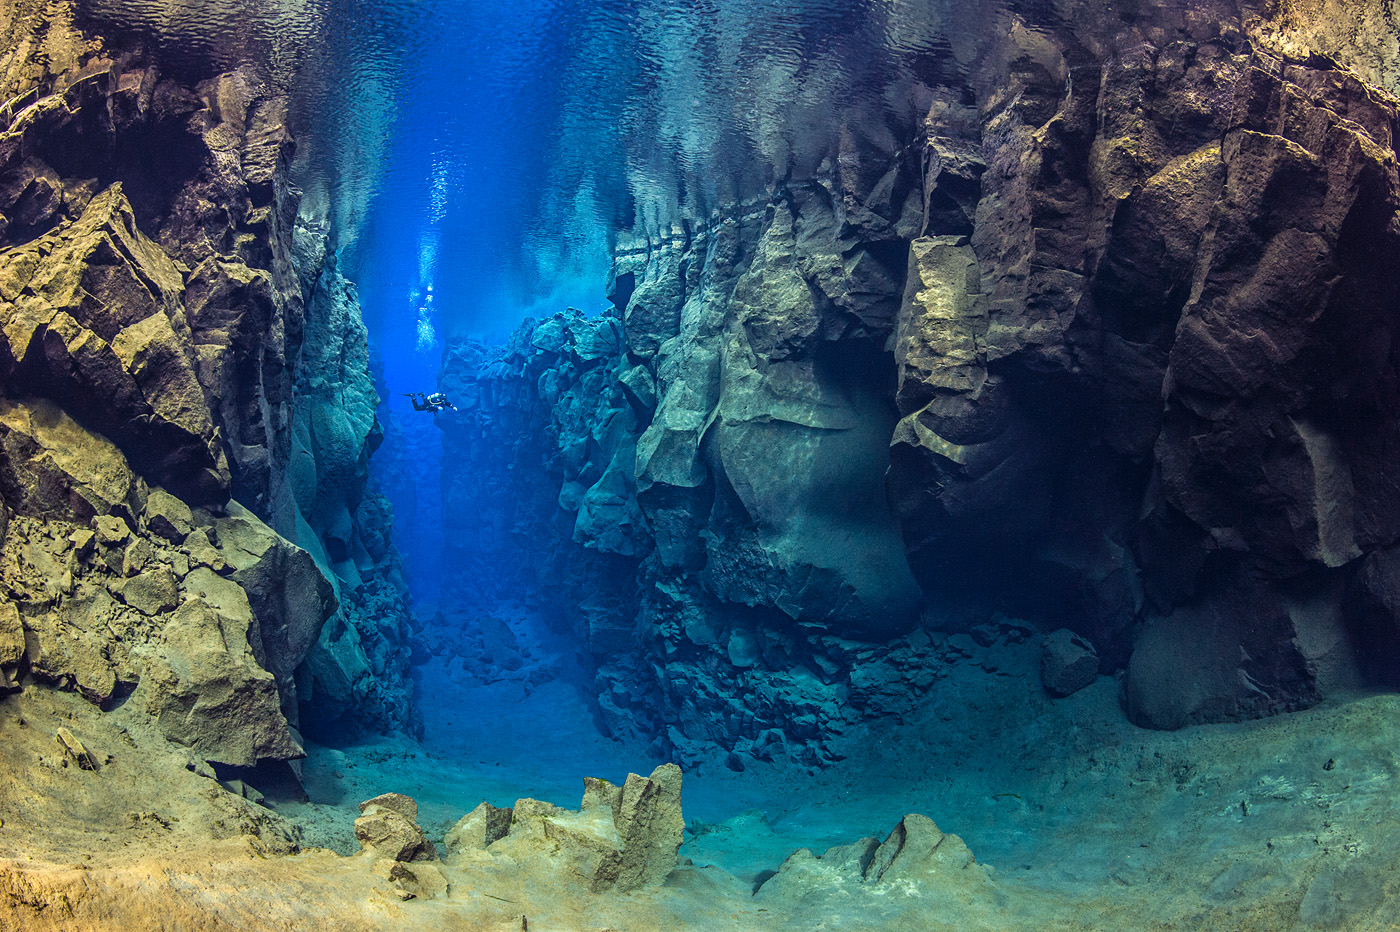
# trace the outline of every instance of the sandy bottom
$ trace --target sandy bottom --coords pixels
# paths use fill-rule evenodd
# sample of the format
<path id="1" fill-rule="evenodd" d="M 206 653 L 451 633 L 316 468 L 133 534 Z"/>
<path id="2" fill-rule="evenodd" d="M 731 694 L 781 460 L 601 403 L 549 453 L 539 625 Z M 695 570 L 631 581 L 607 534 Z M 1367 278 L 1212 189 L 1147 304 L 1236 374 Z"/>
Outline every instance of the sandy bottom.
<path id="1" fill-rule="evenodd" d="M 1386 905 L 1400 862 L 1400 696 L 1355 694 L 1296 714 L 1237 724 L 1200 726 L 1166 734 L 1128 724 L 1120 710 L 1118 681 L 1107 676 L 1070 698 L 1053 700 L 1038 688 L 1037 652 L 1028 645 L 995 650 L 994 663 L 955 667 L 910 722 L 845 738 L 845 760 L 823 771 L 755 762 L 738 774 L 717 763 L 687 773 L 683 800 L 689 829 L 680 854 L 698 867 L 714 865 L 753 888 L 798 848 L 817 852 L 867 836 L 883 838 L 905 813 L 920 812 L 965 840 L 980 862 L 994 866 L 998 883 L 1028 907 L 1019 918 L 1011 902 L 1002 917 L 1010 927 L 1046 919 L 1042 905 L 1073 925 L 1079 902 L 1088 928 L 1108 909 L 1125 928 L 1212 928 L 1226 916 L 1236 928 L 1400 928 L 1400 902 Z M 392 789 L 418 799 L 425 829 L 438 836 L 477 801 L 508 805 L 523 795 L 575 807 L 585 773 L 620 780 L 628 771 L 647 772 L 656 763 L 636 748 L 600 737 L 581 693 L 559 679 L 528 690 L 517 683 L 476 685 L 454 678 L 440 659 L 421 671 L 426 731 L 423 744 L 383 740 L 339 749 L 311 747 L 306 771 L 312 804 L 282 807 L 319 844 L 349 853 L 355 801 Z"/>
<path id="2" fill-rule="evenodd" d="M 317 922 L 348 929 L 710 930 L 1154 929 L 1355 930 L 1400 929 L 1400 696 L 1354 694 L 1303 712 L 1252 722 L 1159 733 L 1133 728 L 1119 710 L 1117 681 L 1106 677 L 1068 699 L 1052 700 L 1039 688 L 1034 649 L 1020 644 L 953 668 L 906 723 L 844 737 L 845 760 L 819 773 L 788 765 L 753 764 L 738 774 L 718 763 L 687 771 L 683 802 L 688 826 L 681 867 L 661 889 L 595 898 L 544 879 L 523 878 L 529 866 L 488 870 L 449 864 L 452 891 L 442 899 L 399 902 L 358 855 L 352 827 L 358 802 L 383 792 L 404 792 L 419 801 L 421 825 L 434 840 L 481 800 L 505 806 L 524 796 L 577 807 L 585 774 L 620 780 L 657 764 L 635 748 L 600 737 L 582 694 L 567 681 L 474 683 L 439 657 L 420 671 L 425 740 L 379 739 L 337 748 L 310 745 L 304 771 L 310 802 L 276 801 L 271 810 L 223 792 L 121 710 L 97 716 L 78 698 L 35 688 L 0 701 L 0 764 L 6 774 L 0 814 L 0 929 L 296 929 Z M 817 880 L 780 896 L 754 893 L 797 848 L 817 852 L 867 836 L 884 837 L 907 812 L 927 815 L 994 869 L 988 895 L 961 901 L 914 888 L 866 891 Z M 52 730 L 65 722 L 106 761 L 98 775 L 63 767 L 53 752 Z"/>

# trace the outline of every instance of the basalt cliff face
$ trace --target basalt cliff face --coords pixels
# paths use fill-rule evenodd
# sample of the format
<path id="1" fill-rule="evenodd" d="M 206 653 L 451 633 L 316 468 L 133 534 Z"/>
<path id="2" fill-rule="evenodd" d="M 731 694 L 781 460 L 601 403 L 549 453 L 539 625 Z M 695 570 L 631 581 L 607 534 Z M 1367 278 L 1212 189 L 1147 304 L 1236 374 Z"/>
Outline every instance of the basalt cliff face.
<path id="1" fill-rule="evenodd" d="M 75 690 L 104 709 L 129 699 L 147 709 L 169 738 L 207 761 L 245 767 L 300 758 L 302 710 L 321 725 L 340 717 L 360 728 L 411 728 L 406 598 L 389 535 L 391 510 L 366 488 L 367 460 L 377 436 L 366 336 L 352 288 L 337 271 L 324 231 L 298 217 L 299 193 L 288 182 L 287 102 L 250 70 L 205 77 L 166 73 L 148 51 L 93 40 L 76 29 L 61 9 L 22 4 L 8 12 L 0 71 L 0 382 L 0 585 L 4 599 L 3 687 L 50 686 Z"/>
<path id="2" fill-rule="evenodd" d="M 447 515 L 471 512 L 483 539 L 458 538 L 464 553 L 512 547 L 518 575 L 492 584 L 528 588 L 585 634 L 605 720 L 655 736 L 659 749 L 685 758 L 708 746 L 819 763 L 850 724 L 916 704 L 961 642 L 1067 628 L 1096 648 L 1101 672 L 1121 676 L 1125 712 L 1144 726 L 1170 728 L 1302 708 L 1337 688 L 1396 684 L 1400 478 L 1391 452 L 1400 438 L 1397 326 L 1400 310 L 1396 98 L 1331 57 L 1304 55 L 1270 29 L 1223 26 L 1242 17 L 1162 11 L 1157 20 L 1074 27 L 1013 16 L 1004 44 L 980 52 L 961 79 L 930 91 L 927 119 L 911 139 L 852 133 L 814 177 L 777 183 L 767 195 L 664 230 L 639 230 L 618 240 L 608 315 L 529 322 L 498 352 L 458 343 L 446 355 L 441 383 L 463 410 L 444 417 Z M 465 557 L 453 584 L 476 599 L 485 574 Z M 585 573 L 539 572 L 541 550 Z"/>

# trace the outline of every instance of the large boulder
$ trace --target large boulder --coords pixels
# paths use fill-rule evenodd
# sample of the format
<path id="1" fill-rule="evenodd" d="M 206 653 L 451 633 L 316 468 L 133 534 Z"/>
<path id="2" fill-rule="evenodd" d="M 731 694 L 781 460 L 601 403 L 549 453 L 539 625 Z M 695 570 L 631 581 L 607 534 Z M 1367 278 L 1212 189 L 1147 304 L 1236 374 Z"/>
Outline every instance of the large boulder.
<path id="1" fill-rule="evenodd" d="M 417 804 L 412 798 L 396 793 L 386 793 L 359 804 L 360 815 L 355 821 L 355 834 L 363 850 L 371 852 L 376 856 L 404 862 L 437 860 L 436 850 L 417 824 Z"/>
<path id="2" fill-rule="evenodd" d="M 1041 657 L 1041 680 L 1046 690 L 1054 696 L 1065 697 L 1091 684 L 1099 673 L 1099 659 L 1092 643 L 1067 629 L 1058 629 L 1043 639 Z"/>
<path id="3" fill-rule="evenodd" d="M 212 574 L 174 613 L 147 657 L 146 672 L 132 700 L 153 717 L 168 738 L 187 746 L 204 759 L 236 766 L 253 766 L 263 759 L 290 760 L 305 756 L 283 714 L 275 677 L 257 663 L 249 638 L 255 623 L 244 592 L 231 581 L 216 590 Z"/>

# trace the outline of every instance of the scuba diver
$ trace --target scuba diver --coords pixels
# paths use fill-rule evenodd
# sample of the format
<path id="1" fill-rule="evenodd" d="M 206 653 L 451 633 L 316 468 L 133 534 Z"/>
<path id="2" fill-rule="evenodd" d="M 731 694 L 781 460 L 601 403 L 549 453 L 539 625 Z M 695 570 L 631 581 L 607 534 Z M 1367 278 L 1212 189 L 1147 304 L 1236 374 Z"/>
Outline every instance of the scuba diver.
<path id="1" fill-rule="evenodd" d="M 417 393 L 402 393 L 410 398 L 415 411 L 425 411 L 434 413 L 446 409 L 457 410 L 455 406 L 450 403 L 443 393 L 434 393 L 425 396 L 423 392 Z"/>

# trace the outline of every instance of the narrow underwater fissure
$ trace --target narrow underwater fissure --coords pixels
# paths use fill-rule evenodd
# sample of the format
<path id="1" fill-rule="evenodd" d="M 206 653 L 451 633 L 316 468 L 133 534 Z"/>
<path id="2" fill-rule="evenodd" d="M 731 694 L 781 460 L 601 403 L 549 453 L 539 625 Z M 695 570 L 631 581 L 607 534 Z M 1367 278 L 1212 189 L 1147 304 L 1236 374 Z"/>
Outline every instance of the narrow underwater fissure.
<path id="1" fill-rule="evenodd" d="M 1397 359 L 1400 78 L 1395 12 L 1335 3 L 979 3 L 433 4 L 166 4 L 21 0 L 0 12 L 0 812 L 0 927 L 51 928 L 973 929 L 1388 928 L 1400 925 L 1395 757 L 1400 604 Z"/>

